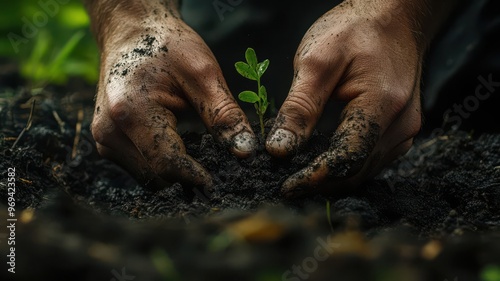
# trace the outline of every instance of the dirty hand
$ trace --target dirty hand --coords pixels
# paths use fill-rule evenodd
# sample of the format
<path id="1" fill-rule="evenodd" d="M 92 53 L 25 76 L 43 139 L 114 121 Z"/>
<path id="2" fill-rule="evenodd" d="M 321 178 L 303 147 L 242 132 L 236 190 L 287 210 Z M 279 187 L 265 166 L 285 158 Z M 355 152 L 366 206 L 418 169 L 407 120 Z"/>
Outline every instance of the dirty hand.
<path id="1" fill-rule="evenodd" d="M 120 164 L 141 180 L 160 179 L 167 182 L 179 182 L 197 186 L 209 187 L 212 183 L 211 175 L 187 153 L 182 140 L 176 130 L 177 120 L 175 114 L 192 108 L 197 112 L 210 132 L 236 155 L 242 157 L 249 156 L 254 148 L 255 137 L 246 118 L 229 91 L 215 57 L 200 37 L 180 19 L 176 1 L 151 1 L 141 0 L 131 1 L 87 0 L 86 5 L 92 20 L 92 27 L 97 39 L 101 52 L 101 72 L 92 127 L 92 132 L 100 154 Z"/>
<path id="2" fill-rule="evenodd" d="M 288 198 L 312 192 L 337 192 L 344 187 L 355 187 L 364 180 L 375 175 L 383 166 L 408 150 L 421 126 L 420 83 L 422 56 L 426 44 L 415 33 L 414 10 L 419 8 L 398 0 L 354 1 L 345 1 L 328 12 L 315 22 L 305 35 L 297 51 L 294 62 L 295 74 L 289 95 L 282 106 L 266 143 L 267 151 L 276 156 L 286 156 L 295 150 L 309 138 L 329 98 L 347 103 L 341 115 L 341 120 L 331 140 L 330 149 L 317 157 L 309 166 L 288 178 L 283 185 L 283 191 Z"/>

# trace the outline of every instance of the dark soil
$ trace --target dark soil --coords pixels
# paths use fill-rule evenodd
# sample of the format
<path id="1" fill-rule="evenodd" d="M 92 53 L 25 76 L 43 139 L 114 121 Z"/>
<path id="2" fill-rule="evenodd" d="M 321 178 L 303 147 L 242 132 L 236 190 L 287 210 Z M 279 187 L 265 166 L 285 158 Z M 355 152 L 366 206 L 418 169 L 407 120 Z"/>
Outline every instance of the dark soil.
<path id="1" fill-rule="evenodd" d="M 18 90 L 12 99 L 0 100 L 0 169 L 6 174 L 8 168 L 16 168 L 16 275 L 3 270 L 0 275 L 21 280 L 253 280 L 479 280 L 488 265 L 500 265 L 500 134 L 471 135 L 465 132 L 449 132 L 444 135 L 418 139 L 412 150 L 379 175 L 348 196 L 336 197 L 317 196 L 285 201 L 280 192 L 281 183 L 328 147 L 330 138 L 318 132 L 295 157 L 282 160 L 272 158 L 262 149 L 248 159 L 238 159 L 222 148 L 207 134 L 185 133 L 183 137 L 189 153 L 211 172 L 216 188 L 210 193 L 178 184 L 154 190 L 139 184 L 118 166 L 98 156 L 89 129 L 92 104 L 69 101 L 72 95 L 63 98 L 51 95 L 38 99 L 31 128 L 12 146 L 26 124 L 29 114 L 30 96 Z M 0 180 L 0 219 L 2 226 L 7 218 L 7 176 Z M 85 113 L 80 134 L 76 134 L 77 112 L 81 109 Z M 4 236 L 0 236 L 0 251 L 4 258 L 9 249 Z M 76 135 L 79 139 L 76 154 L 71 157 Z M 61 126 L 54 117 L 56 111 L 65 124 Z M 320 260 L 316 255 L 318 247 L 324 254 Z"/>

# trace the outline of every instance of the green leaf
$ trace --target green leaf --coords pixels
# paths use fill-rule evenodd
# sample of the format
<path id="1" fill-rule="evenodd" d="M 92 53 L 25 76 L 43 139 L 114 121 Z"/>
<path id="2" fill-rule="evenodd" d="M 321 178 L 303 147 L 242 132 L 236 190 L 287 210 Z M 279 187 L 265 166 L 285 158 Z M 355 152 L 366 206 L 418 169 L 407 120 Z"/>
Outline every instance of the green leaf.
<path id="1" fill-rule="evenodd" d="M 255 103 L 259 101 L 260 100 L 258 95 L 255 92 L 251 91 L 242 91 L 238 96 L 239 99 L 244 102 L 251 103 Z"/>
<path id="2" fill-rule="evenodd" d="M 268 59 L 267 59 L 262 62 L 258 64 L 257 68 L 257 72 L 259 78 L 260 77 L 264 74 L 268 67 L 270 62 Z"/>
<path id="3" fill-rule="evenodd" d="M 262 115 L 265 114 L 265 113 L 267 109 L 269 104 L 266 102 L 264 104 L 263 102 L 260 108 L 260 111 Z"/>
<path id="4" fill-rule="evenodd" d="M 255 50 L 251 48 L 247 48 L 247 49 L 245 53 L 245 57 L 248 64 L 254 69 L 258 68 L 257 67 L 257 58 Z"/>
<path id="5" fill-rule="evenodd" d="M 261 85 L 259 91 L 259 98 L 262 100 L 267 101 L 267 91 L 265 87 L 266 86 Z"/>
<path id="6" fill-rule="evenodd" d="M 266 86 L 261 85 L 260 89 L 259 90 L 259 97 L 262 102 L 261 102 L 259 110 L 262 115 L 265 114 L 266 111 L 269 104 L 267 98 L 267 91 L 265 87 Z"/>
<path id="7" fill-rule="evenodd" d="M 244 77 L 251 80 L 257 80 L 257 74 L 255 70 L 249 64 L 240 61 L 240 62 L 235 63 L 235 67 L 238 73 Z"/>

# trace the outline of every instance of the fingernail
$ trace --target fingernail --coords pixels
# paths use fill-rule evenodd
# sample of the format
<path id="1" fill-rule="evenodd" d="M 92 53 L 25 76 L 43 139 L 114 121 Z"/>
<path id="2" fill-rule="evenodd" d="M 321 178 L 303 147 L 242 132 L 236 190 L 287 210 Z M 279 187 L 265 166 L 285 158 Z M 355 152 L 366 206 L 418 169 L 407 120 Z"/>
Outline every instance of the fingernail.
<path id="1" fill-rule="evenodd" d="M 256 140 L 254 136 L 251 133 L 247 132 L 242 132 L 234 137 L 233 139 L 234 149 L 236 154 L 241 157 L 247 156 L 255 150 L 256 144 Z"/>
<path id="2" fill-rule="evenodd" d="M 294 150 L 296 145 L 296 137 L 294 133 L 285 129 L 280 129 L 276 130 L 272 136 L 267 142 L 267 147 L 271 153 L 277 156 L 286 156 L 290 152 Z"/>

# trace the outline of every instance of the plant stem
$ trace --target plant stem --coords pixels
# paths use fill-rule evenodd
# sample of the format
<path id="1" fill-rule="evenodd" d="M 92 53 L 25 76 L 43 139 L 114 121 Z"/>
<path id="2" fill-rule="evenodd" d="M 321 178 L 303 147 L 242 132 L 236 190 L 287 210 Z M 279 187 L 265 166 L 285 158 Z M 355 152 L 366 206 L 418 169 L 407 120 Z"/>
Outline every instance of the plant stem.
<path id="1" fill-rule="evenodd" d="M 265 136 L 264 124 L 263 119 L 263 114 L 259 114 L 260 124 L 261 130 L 261 134 L 264 139 Z"/>
<path id="2" fill-rule="evenodd" d="M 257 80 L 258 86 L 257 92 L 259 97 L 258 105 L 259 109 L 257 112 L 259 116 L 260 125 L 261 129 L 261 133 L 263 140 L 265 137 L 265 132 L 263 118 L 264 113 L 261 111 L 262 105 L 262 100 L 260 97 L 260 93 L 261 83 L 260 78 L 259 76 Z"/>

